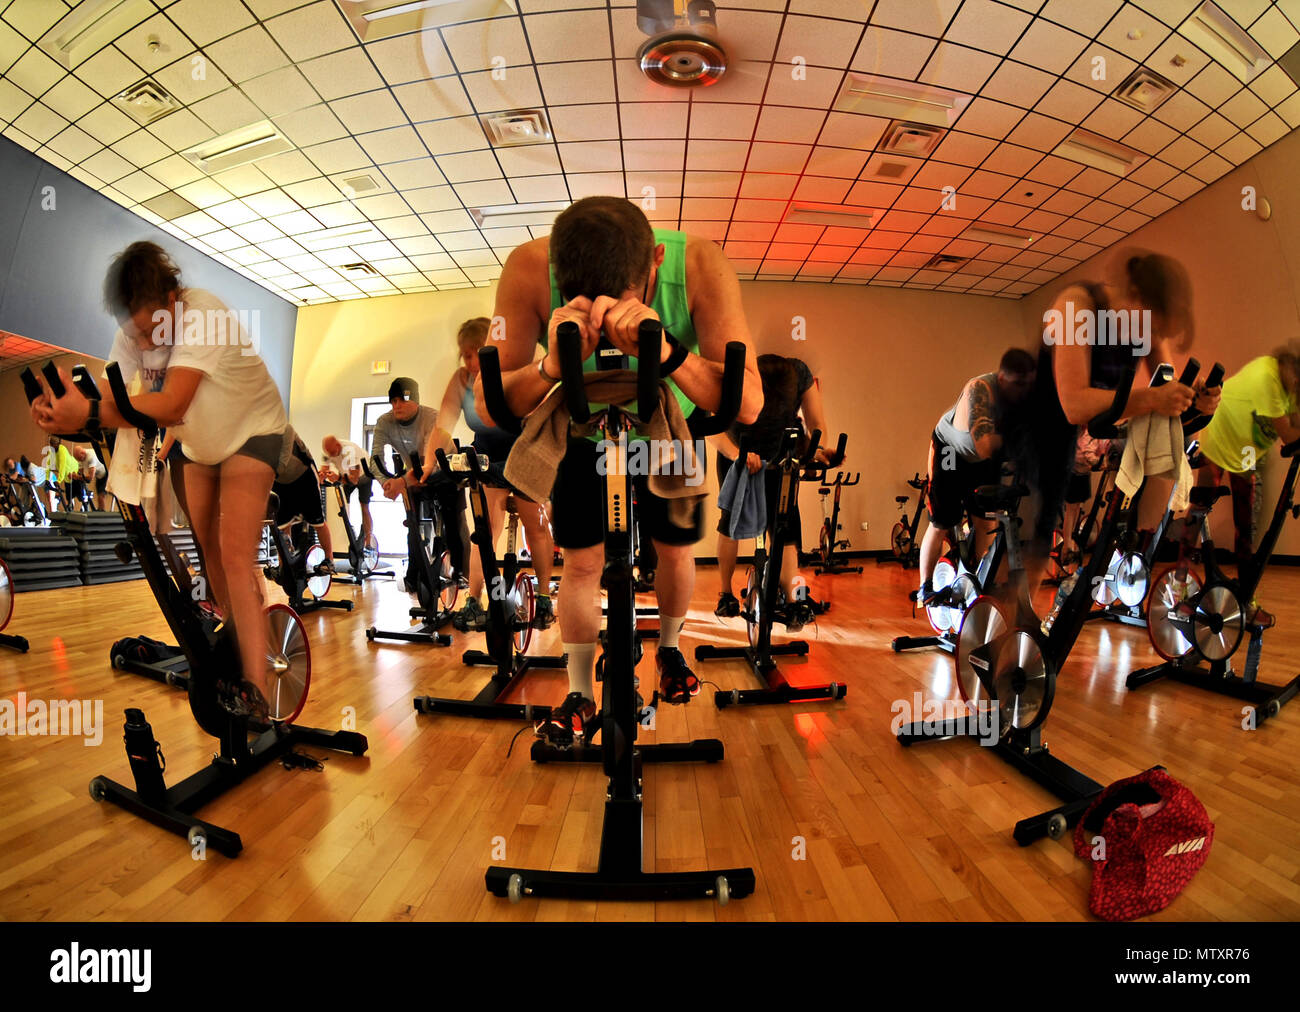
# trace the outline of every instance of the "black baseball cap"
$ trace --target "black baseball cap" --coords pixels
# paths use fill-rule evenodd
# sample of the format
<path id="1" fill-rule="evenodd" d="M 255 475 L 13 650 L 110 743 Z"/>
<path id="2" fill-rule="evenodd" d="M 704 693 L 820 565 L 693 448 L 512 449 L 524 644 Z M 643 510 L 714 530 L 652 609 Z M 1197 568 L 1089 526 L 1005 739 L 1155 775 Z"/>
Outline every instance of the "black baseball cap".
<path id="1" fill-rule="evenodd" d="M 418 402 L 419 398 L 418 384 L 413 379 L 406 377 L 398 377 L 391 384 L 388 391 L 388 400 L 392 401 L 396 399 L 409 400 Z"/>

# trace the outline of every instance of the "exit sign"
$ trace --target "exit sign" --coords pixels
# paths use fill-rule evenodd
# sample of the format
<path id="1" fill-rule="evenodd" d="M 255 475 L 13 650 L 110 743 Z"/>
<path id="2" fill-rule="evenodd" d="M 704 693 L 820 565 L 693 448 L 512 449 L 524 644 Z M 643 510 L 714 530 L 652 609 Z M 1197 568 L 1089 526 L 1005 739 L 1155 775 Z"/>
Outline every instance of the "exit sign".
<path id="1" fill-rule="evenodd" d="M 388 374 L 390 370 L 390 364 L 389 360 L 377 360 L 371 362 L 371 371 L 372 375 L 381 375 Z"/>

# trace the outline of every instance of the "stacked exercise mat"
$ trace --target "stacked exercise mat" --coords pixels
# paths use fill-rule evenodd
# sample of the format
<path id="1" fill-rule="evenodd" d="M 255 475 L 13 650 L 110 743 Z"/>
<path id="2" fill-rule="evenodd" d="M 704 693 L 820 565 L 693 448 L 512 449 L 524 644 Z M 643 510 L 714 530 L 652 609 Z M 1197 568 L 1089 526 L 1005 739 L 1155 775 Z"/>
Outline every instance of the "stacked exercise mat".
<path id="1" fill-rule="evenodd" d="M 21 592 L 82 585 L 80 554 L 77 541 L 62 530 L 50 527 L 0 527 L 0 556 L 7 564 L 11 572 L 15 592 Z"/>
<path id="2" fill-rule="evenodd" d="M 117 512 L 96 511 L 92 512 L 63 512 L 52 514 L 53 526 L 75 539 L 79 553 L 81 582 L 87 585 L 110 583 L 144 578 L 133 553 L 125 564 L 116 555 L 116 547 L 127 540 L 123 517 Z"/>

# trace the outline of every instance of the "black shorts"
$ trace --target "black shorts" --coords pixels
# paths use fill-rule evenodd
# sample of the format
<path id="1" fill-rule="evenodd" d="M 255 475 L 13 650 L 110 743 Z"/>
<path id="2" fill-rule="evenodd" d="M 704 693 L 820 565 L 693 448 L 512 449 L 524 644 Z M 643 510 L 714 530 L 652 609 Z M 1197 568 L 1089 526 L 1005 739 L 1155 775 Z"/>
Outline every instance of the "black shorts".
<path id="1" fill-rule="evenodd" d="M 764 469 L 765 498 L 767 510 L 768 530 L 771 532 L 779 507 L 781 471 L 770 469 Z M 793 544 L 798 551 L 802 551 L 802 530 L 797 489 L 792 504 L 790 529 L 787 533 L 787 544 Z M 718 483 L 721 488 L 734 462 L 719 452 L 716 461 L 718 472 Z M 718 533 L 729 536 L 730 510 L 722 510 L 717 529 Z"/>
<path id="2" fill-rule="evenodd" d="M 597 472 L 598 444 L 592 440 L 571 438 L 565 456 L 558 469 L 551 496 L 551 516 L 556 545 L 561 548 L 580 549 L 600 544 L 603 540 L 605 500 L 603 489 L 604 478 Z M 638 526 L 644 535 L 667 545 L 693 545 L 702 538 L 702 502 L 696 502 L 691 527 L 679 527 L 670 522 L 669 501 L 650 493 L 646 477 L 634 477 Z"/>
<path id="3" fill-rule="evenodd" d="M 1075 504 L 1089 501 L 1092 496 L 1092 477 L 1090 472 L 1073 472 L 1068 479 L 1064 500 L 1066 504 Z"/>
<path id="4" fill-rule="evenodd" d="M 930 482 L 927 498 L 927 509 L 931 523 L 939 528 L 950 529 L 960 524 L 972 492 L 979 486 L 999 483 L 1002 470 L 995 460 L 963 461 L 954 451 L 949 454 L 947 445 L 933 434 L 929 469 Z M 943 466 L 945 459 L 952 459 L 953 465 L 950 469 Z"/>
<path id="5" fill-rule="evenodd" d="M 308 469 L 294 481 L 287 483 L 274 483 L 271 489 L 280 497 L 276 517 L 276 525 L 282 527 L 291 523 L 300 515 L 306 523 L 317 527 L 326 523 L 320 493 L 320 486 L 314 472 Z"/>
<path id="6" fill-rule="evenodd" d="M 357 491 L 359 501 L 362 506 L 368 505 L 371 501 L 373 480 L 363 475 L 359 482 L 354 484 L 345 477 L 342 481 L 345 502 L 350 499 L 353 489 Z"/>

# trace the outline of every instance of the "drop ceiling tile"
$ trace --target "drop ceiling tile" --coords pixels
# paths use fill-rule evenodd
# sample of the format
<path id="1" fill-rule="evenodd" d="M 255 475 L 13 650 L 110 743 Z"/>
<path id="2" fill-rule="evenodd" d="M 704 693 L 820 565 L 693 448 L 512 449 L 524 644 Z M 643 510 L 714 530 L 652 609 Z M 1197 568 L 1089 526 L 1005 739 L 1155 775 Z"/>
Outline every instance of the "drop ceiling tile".
<path id="1" fill-rule="evenodd" d="M 275 118 L 273 124 L 296 146 L 301 148 L 346 136 L 348 132 L 328 107 L 322 104 L 298 110 Z"/>
<path id="2" fill-rule="evenodd" d="M 845 204 L 853 204 L 871 207 L 884 208 L 889 208 L 902 191 L 903 187 L 876 182 L 859 181 L 854 184 L 845 200 Z"/>
<path id="3" fill-rule="evenodd" d="M 1073 130 L 1070 124 L 1031 112 L 1024 119 L 1007 137 L 1007 141 L 1041 152 L 1051 151 Z"/>
<path id="4" fill-rule="evenodd" d="M 355 45 L 356 37 L 336 6 L 327 0 L 321 0 L 266 21 L 266 27 L 281 47 L 295 63 Z"/>
<path id="5" fill-rule="evenodd" d="M 1263 102 L 1248 89 L 1242 89 L 1236 96 L 1221 106 L 1219 112 L 1238 126 L 1244 129 L 1268 111 Z"/>
<path id="6" fill-rule="evenodd" d="M 508 181 L 514 194 L 515 200 L 522 203 L 552 201 L 569 201 L 570 196 L 564 175 L 547 175 L 543 176 L 509 177 Z"/>
<path id="7" fill-rule="evenodd" d="M 260 171 L 256 166 L 251 164 L 236 167 L 216 174 L 212 177 L 234 196 L 243 198 L 269 189 L 274 185 Z"/>
<path id="8" fill-rule="evenodd" d="M 1272 112 L 1268 112 L 1249 127 L 1246 132 L 1256 141 L 1265 146 L 1272 144 L 1289 132 L 1289 126 L 1278 116 Z"/>
<path id="9" fill-rule="evenodd" d="M 879 0 L 871 16 L 873 24 L 934 37 L 940 37 L 960 5 L 960 0 L 940 0 L 919 4 L 911 0 Z"/>
<path id="10" fill-rule="evenodd" d="M 32 97 L 4 78 L 0 76 L 0 120 L 6 123 L 10 122 L 25 110 L 33 101 Z"/>
<path id="11" fill-rule="evenodd" d="M 816 141 L 826 117 L 824 111 L 773 106 L 768 106 L 763 109 L 758 121 L 756 139 L 762 141 L 784 141 L 796 143 L 812 143 Z M 696 117 L 702 107 L 692 107 L 691 112 L 692 120 Z M 695 136 L 707 136 L 700 132 Z"/>
<path id="12" fill-rule="evenodd" d="M 662 211 L 665 201 L 673 200 L 679 208 L 682 184 L 681 171 L 634 170 L 625 173 L 626 191 L 631 199 L 637 202 L 646 211 Z"/>
<path id="13" fill-rule="evenodd" d="M 1143 62 L 1150 68 L 1176 84 L 1185 86 L 1199 74 L 1210 62 L 1209 57 L 1175 32 Z M 1181 61 L 1181 66 L 1175 64 L 1175 60 Z"/>
<path id="14" fill-rule="evenodd" d="M 287 64 L 288 59 L 266 30 L 259 25 L 254 25 L 237 33 L 205 47 L 206 51 L 231 81 L 239 83 L 264 75 Z"/>
<path id="15" fill-rule="evenodd" d="M 111 97 L 144 76 L 142 71 L 116 49 L 110 46 L 102 50 L 79 65 L 75 70 L 76 76 L 103 97 Z"/>
<path id="16" fill-rule="evenodd" d="M 173 223 L 191 235 L 197 237 L 222 230 L 222 225 L 200 210 L 176 219 Z"/>
<path id="17" fill-rule="evenodd" d="M 408 215 L 412 210 L 400 195 L 394 194 L 382 194 L 374 196 L 356 198 L 352 203 L 361 214 L 373 221 Z"/>
<path id="18" fill-rule="evenodd" d="M 219 134 L 224 133 L 255 123 L 264 118 L 260 110 L 237 90 L 232 89 L 202 100 L 191 106 L 192 112 Z"/>
<path id="19" fill-rule="evenodd" d="M 500 148 L 495 151 L 496 159 L 504 174 L 508 176 L 522 176 L 556 174 L 563 171 L 555 145 L 542 144 Z"/>
<path id="20" fill-rule="evenodd" d="M 782 219 L 786 206 L 786 202 L 781 200 L 739 199 L 736 206 L 736 217 L 743 220 L 765 222 L 776 222 Z"/>
<path id="21" fill-rule="evenodd" d="M 269 219 L 270 223 L 282 232 L 288 235 L 296 235 L 321 229 L 320 223 L 307 211 L 297 210 L 286 214 L 275 216 Z M 301 271 L 304 266 L 317 266 L 317 264 L 304 265 L 287 261 L 285 265 L 296 271 Z"/>
<path id="22" fill-rule="evenodd" d="M 1145 61 L 1170 35 L 1170 29 L 1156 18 L 1142 10 L 1133 3 L 1125 3 L 1117 15 L 1097 37 L 1099 42 L 1135 61 Z"/>
<path id="23" fill-rule="evenodd" d="M 1156 118 L 1180 131 L 1188 131 L 1211 111 L 1207 106 L 1186 91 L 1179 91 L 1162 103 L 1153 114 Z"/>
<path id="24" fill-rule="evenodd" d="M 1065 216 L 1070 216 L 1089 203 L 1089 197 L 1063 189 L 1057 191 L 1039 206 L 1041 211 L 1059 214 Z M 1059 223 L 1056 224 L 1049 231 L 1058 227 Z"/>
<path id="25" fill-rule="evenodd" d="M 34 96 L 40 96 L 58 82 L 65 74 L 63 68 L 39 49 L 31 48 L 12 65 L 5 75 L 12 83 Z"/>
<path id="26" fill-rule="evenodd" d="M 1273 65 L 1251 82 L 1250 89 L 1268 105 L 1276 106 L 1292 95 L 1296 93 L 1297 86 L 1280 66 Z"/>
<path id="27" fill-rule="evenodd" d="M 1275 59 L 1279 58 L 1300 40 L 1300 34 L 1282 12 L 1275 7 L 1269 7 L 1250 27 L 1250 35 Z"/>
<path id="28" fill-rule="evenodd" d="M 112 146 L 114 150 L 137 166 L 146 167 L 159 160 L 165 159 L 172 154 L 170 149 L 144 130 L 137 130 L 136 132 L 118 141 Z"/>
<path id="29" fill-rule="evenodd" d="M 48 148 L 57 153 L 74 164 L 81 162 L 102 148 L 100 142 L 79 129 L 74 125 L 70 125 L 50 139 L 47 144 Z"/>
<path id="30" fill-rule="evenodd" d="M 419 136 L 411 126 L 402 126 L 358 135 L 354 137 L 373 162 L 380 165 L 390 162 L 398 162 L 425 156 L 427 152 Z"/>
<path id="31" fill-rule="evenodd" d="M 450 26 L 442 29 L 442 38 L 458 72 L 463 75 L 469 72 L 516 67 L 532 63 L 526 38 L 518 17 L 505 17 Z M 561 44 L 561 52 L 571 49 L 575 40 L 581 36 L 572 35 Z"/>
<path id="32" fill-rule="evenodd" d="M 81 128 L 106 144 L 111 144 L 132 133 L 138 128 L 138 124 L 116 109 L 106 105 L 102 105 L 81 118 L 78 123 Z M 168 121 L 183 114 L 186 110 L 179 110 L 153 125 L 158 128 Z"/>
<path id="33" fill-rule="evenodd" d="M 275 117 L 318 105 L 321 99 L 296 67 L 283 67 L 265 75 L 246 81 L 241 86 L 242 91 L 269 117 Z"/>
<path id="34" fill-rule="evenodd" d="M 814 67 L 803 68 L 806 75 L 803 79 L 793 79 L 790 66 L 775 64 L 771 70 L 768 87 L 764 100 L 764 104 L 824 109 L 829 107 L 839 90 L 843 75 L 840 71 Z"/>
<path id="35" fill-rule="evenodd" d="M 622 145 L 625 171 L 668 170 L 676 169 L 680 170 L 684 162 L 685 141 L 625 141 Z"/>
<path id="36" fill-rule="evenodd" d="M 866 150 L 873 150 L 890 121 L 870 116 L 838 112 L 832 112 L 828 115 L 819 138 L 820 144 L 825 145 Z"/>
<path id="37" fill-rule="evenodd" d="M 1012 47 L 1032 19 L 1028 14 L 992 0 L 967 0 L 946 32 L 945 37 L 957 43 L 1004 56 Z"/>
<path id="38" fill-rule="evenodd" d="M 298 64 L 299 68 L 321 97 L 327 101 L 378 89 L 384 86 L 385 82 L 375 70 L 362 47 L 355 46 Z"/>
<path id="39" fill-rule="evenodd" d="M 910 80 L 915 79 L 925 65 L 936 45 L 935 39 L 891 30 L 873 24 L 865 33 L 851 64 L 851 69 L 855 72 Z"/>
<path id="40" fill-rule="evenodd" d="M 201 57 L 183 58 L 153 74 L 153 78 L 158 82 L 183 105 L 190 105 L 230 87 L 230 82 L 216 65 Z M 197 64 L 191 59 L 198 59 Z"/>
<path id="41" fill-rule="evenodd" d="M 489 144 L 478 119 L 474 117 L 458 117 L 417 124 L 416 129 L 430 152 L 434 155 L 486 148 Z"/>
<path id="42" fill-rule="evenodd" d="M 1123 179 L 1102 195 L 1104 199 L 1123 208 L 1131 207 L 1150 193 L 1149 188 L 1130 179 Z"/>
<path id="43" fill-rule="evenodd" d="M 67 76 L 43 95 L 41 99 L 42 103 L 55 111 L 69 121 L 73 122 L 102 102 L 101 97 L 73 76 Z"/>
<path id="44" fill-rule="evenodd" d="M 616 98 L 612 65 L 609 61 L 577 61 L 573 62 L 538 65 L 537 71 L 546 104 L 551 105 L 581 104 L 599 102 L 614 102 Z M 672 103 L 680 105 L 685 109 L 685 103 Z"/>
<path id="45" fill-rule="evenodd" d="M 482 241 L 475 229 L 475 223 L 468 213 L 464 211 L 445 211 L 432 214 L 420 215 L 423 221 L 435 235 L 460 231 L 475 230 L 474 235 L 478 242 Z M 446 240 L 440 239 L 446 249 L 465 248 L 454 242 L 451 236 L 447 236 Z"/>
<path id="46" fill-rule="evenodd" d="M 511 189 L 504 179 L 495 179 L 455 184 L 454 189 L 461 202 L 467 207 L 499 206 L 512 204 L 514 199 Z"/>
<path id="47" fill-rule="evenodd" d="M 1189 174 L 1208 184 L 1221 177 L 1233 168 L 1231 164 L 1216 154 L 1210 153 L 1187 170 Z"/>
<path id="48" fill-rule="evenodd" d="M 759 110 L 757 106 L 726 103 L 692 103 L 689 113 L 689 134 L 690 138 L 713 139 L 748 139 L 754 135 Z M 790 110 L 779 107 L 770 107 L 776 116 L 817 117 L 817 112 L 808 110 Z"/>
<path id="49" fill-rule="evenodd" d="M 1150 188 L 1157 188 L 1178 174 L 1178 170 L 1157 158 L 1151 158 L 1131 173 L 1128 178 L 1135 183 Z"/>
<path id="50" fill-rule="evenodd" d="M 199 208 L 210 214 L 209 207 L 230 203 L 230 195 L 224 188 L 210 179 L 205 178 L 174 188 L 175 192 Z M 228 226 L 236 223 L 214 214 L 213 218 Z M 253 213 L 245 205 L 241 205 L 248 214 Z"/>
<path id="51" fill-rule="evenodd" d="M 733 198 L 738 194 L 742 173 L 738 172 L 716 172 L 692 170 L 684 173 L 683 193 L 687 197 L 722 197 Z"/>
<path id="52" fill-rule="evenodd" d="M 336 203 L 312 207 L 312 213 L 327 229 L 360 223 L 366 219 L 351 201 L 346 200 Z M 335 177 L 333 181 L 337 184 L 341 183 L 341 179 Z"/>
<path id="53" fill-rule="evenodd" d="M 313 178 L 321 174 L 321 170 L 315 165 L 300 151 L 291 150 L 258 161 L 258 167 L 267 177 L 280 186 Z"/>
<path id="54" fill-rule="evenodd" d="M 472 227 L 468 229 L 445 229 L 440 233 L 439 240 L 445 250 L 451 252 L 472 249 L 486 249 L 486 242 L 478 230 Z M 449 216 L 458 212 L 448 212 Z"/>
<path id="55" fill-rule="evenodd" d="M 323 178 L 315 178 L 289 184 L 283 187 L 284 192 L 299 205 L 308 209 L 321 205 L 338 202 L 343 198 L 339 190 L 330 180 Z M 208 211 L 215 217 L 220 217 L 215 211 Z"/>
<path id="56" fill-rule="evenodd" d="M 194 45 L 166 16 L 160 13 L 139 24 L 119 37 L 114 44 L 127 57 L 151 74 L 181 58 L 186 58 L 195 53 Z"/>
<path id="57" fill-rule="evenodd" d="M 240 0 L 180 0 L 167 8 L 167 16 L 181 28 L 196 45 L 202 47 L 253 24 L 254 18 Z"/>
<path id="58" fill-rule="evenodd" d="M 1113 175 L 1094 168 L 1086 168 L 1069 182 L 1068 189 L 1095 197 L 1111 188 L 1118 178 Z"/>
<path id="59" fill-rule="evenodd" d="M 240 200 L 225 200 L 227 201 L 203 208 L 207 214 L 228 228 L 244 224 L 257 219 L 259 215 Z M 236 258 L 237 262 L 244 263 L 251 262 Z"/>
<path id="60" fill-rule="evenodd" d="M 1217 153 L 1236 165 L 1240 165 L 1259 152 L 1263 148 L 1260 144 L 1246 133 L 1240 133 L 1220 146 Z"/>
<path id="61" fill-rule="evenodd" d="M 1124 136 L 1137 126 L 1145 117 L 1138 111 L 1130 106 L 1112 99 L 1107 99 L 1081 124 L 1084 128 L 1107 138 Z"/>
<path id="62" fill-rule="evenodd" d="M 1296 94 L 1287 99 L 1277 107 L 1277 112 L 1293 129 L 1300 125 L 1300 94 Z"/>
<path id="63" fill-rule="evenodd" d="M 544 104 L 536 75 L 531 67 L 513 68 L 504 79 L 497 79 L 489 71 L 460 75 L 475 110 L 481 113 L 535 107 Z"/>
<path id="64" fill-rule="evenodd" d="M 1201 180 L 1184 173 L 1162 186 L 1161 192 L 1181 202 L 1203 189 L 1205 184 Z"/>
<path id="65" fill-rule="evenodd" d="M 1241 82 L 1217 63 L 1208 62 L 1204 69 L 1186 86 L 1189 92 L 1213 108 L 1221 106 L 1241 89 Z"/>
<path id="66" fill-rule="evenodd" d="M 1092 43 L 1087 46 L 1064 74 L 1068 80 L 1104 94 L 1110 94 L 1138 66 L 1134 61 L 1100 44 Z"/>
<path id="67" fill-rule="evenodd" d="M 1036 164 L 1043 158 L 1043 152 L 1003 142 L 983 161 L 982 166 L 990 170 L 1021 176 L 1031 171 Z"/>
<path id="68" fill-rule="evenodd" d="M 1148 117 L 1126 135 L 1122 135 L 1122 143 L 1150 155 L 1157 154 L 1177 138 L 1177 132 L 1155 119 Z"/>
<path id="69" fill-rule="evenodd" d="M 864 151 L 824 146 L 817 146 L 812 152 L 803 171 L 810 175 L 851 179 L 857 178 L 867 160 Z M 691 142 L 693 147 L 699 142 Z"/>
<path id="70" fill-rule="evenodd" d="M 755 76 L 753 65 L 739 64 L 730 68 L 718 84 L 703 90 L 667 88 L 653 83 L 640 72 L 638 60 L 633 59 L 617 59 L 615 63 L 616 85 L 620 102 L 657 101 L 703 101 L 707 100 L 757 102 L 761 99 L 766 73 L 758 81 L 756 91 L 751 81 Z M 717 98 L 707 93 L 722 92 L 724 97 Z M 748 79 L 738 83 L 734 75 Z M 768 65 L 760 65 L 766 71 Z"/>
<path id="71" fill-rule="evenodd" d="M 1031 109 L 1053 86 L 1058 78 L 1035 68 L 1009 60 L 1003 62 L 985 85 L 981 92 L 981 96 Z"/>
<path id="72" fill-rule="evenodd" d="M 390 85 L 394 85 L 452 74 L 456 71 L 437 31 L 413 33 L 369 43 L 365 47 L 381 74 Z"/>
<path id="73" fill-rule="evenodd" d="M 52 3 L 47 0 L 16 0 L 11 4 L 7 4 L 3 14 L 4 20 L 30 40 L 34 41 L 38 39 L 67 13 L 67 9 L 62 3 Z"/>
<path id="74" fill-rule="evenodd" d="M 846 67 L 858 46 L 862 30 L 861 23 L 790 14 L 784 19 L 776 54 L 776 62 L 790 65 L 797 58 L 802 59 L 805 65 L 838 68 Z"/>
<path id="75" fill-rule="evenodd" d="M 788 200 L 792 195 L 799 180 L 797 176 L 750 172 L 746 172 L 742 181 L 740 193 L 741 198 L 752 198 L 776 200 Z"/>
<path id="76" fill-rule="evenodd" d="M 353 138 L 347 137 L 304 148 L 303 152 L 319 170 L 321 174 L 330 175 L 369 167 L 371 161 Z"/>
<path id="77" fill-rule="evenodd" d="M 1209 152 L 1206 148 L 1189 137 L 1184 136 L 1175 141 L 1161 152 L 1161 159 L 1176 167 L 1186 170 L 1189 166 L 1203 158 Z"/>
<path id="78" fill-rule="evenodd" d="M 743 171 L 748 151 L 748 144 L 738 141 L 712 141 L 691 139 L 688 145 L 686 166 L 688 171 L 705 171 L 714 172 Z M 561 153 L 567 168 L 571 155 L 563 149 L 573 145 L 561 145 Z M 618 168 L 618 164 L 600 166 L 607 169 Z"/>
<path id="79" fill-rule="evenodd" d="M 932 157 L 938 160 L 972 167 L 979 166 L 998 145 L 992 140 L 952 130 L 945 137 L 937 147 Z"/>
<path id="80" fill-rule="evenodd" d="M 687 198 L 682 201 L 682 215 L 689 215 L 692 219 L 718 221 L 730 221 L 734 207 L 734 200 L 723 198 Z"/>
<path id="81" fill-rule="evenodd" d="M 205 177 L 201 170 L 179 155 L 173 154 L 148 165 L 148 172 L 155 178 L 169 187 L 175 189 Z"/>
<path id="82" fill-rule="evenodd" d="M 1016 177 L 984 170 L 980 170 L 973 173 L 960 187 L 957 191 L 957 196 L 968 195 L 996 199 L 1002 197 L 1012 185 L 1017 182 Z"/>
<path id="83" fill-rule="evenodd" d="M 755 172 L 798 173 L 802 171 L 812 149 L 811 145 L 777 143 L 773 142 L 757 142 L 752 145 L 746 171 Z"/>
<path id="84" fill-rule="evenodd" d="M 682 218 L 681 230 L 690 234 L 713 242 L 720 243 L 725 239 L 727 224 L 726 220 L 714 221 Z"/>
<path id="85" fill-rule="evenodd" d="M 943 88 L 972 94 L 978 92 L 988 80 L 1000 62 L 998 57 L 969 48 L 941 41 L 919 77 L 920 81 Z"/>
<path id="86" fill-rule="evenodd" d="M 1177 201 L 1161 193 L 1153 193 L 1136 205 L 1135 209 L 1152 217 L 1159 216 L 1177 205 Z"/>
<path id="87" fill-rule="evenodd" d="M 1238 128 L 1233 124 L 1216 113 L 1212 113 L 1189 131 L 1190 136 L 1212 150 L 1217 148 L 1228 139 L 1238 133 Z"/>
<path id="88" fill-rule="evenodd" d="M 1005 138 L 1025 115 L 1025 111 L 1018 107 L 983 98 L 975 98 L 965 109 L 956 125 L 963 131 L 997 139 Z"/>
<path id="89" fill-rule="evenodd" d="M 1118 206 L 1102 200 L 1096 200 L 1080 209 L 1074 217 L 1100 225 L 1108 222 L 1116 216 L 1123 209 Z"/>
<path id="90" fill-rule="evenodd" d="M 618 119 L 616 106 L 609 104 L 598 104 L 589 106 L 555 107 L 548 110 L 553 136 L 557 142 L 571 142 L 604 139 L 618 134 Z"/>
<path id="91" fill-rule="evenodd" d="M 408 161 L 395 162 L 383 165 L 382 171 L 394 188 L 400 191 L 414 190 L 419 188 L 441 185 L 444 181 L 444 177 L 432 158 L 418 157 Z"/>
<path id="92" fill-rule="evenodd" d="M 1088 42 L 1085 37 L 1067 29 L 1043 20 L 1035 20 L 1009 55 L 1014 59 L 1031 64 L 1051 73 L 1061 74 L 1073 64 Z"/>
<path id="93" fill-rule="evenodd" d="M 728 230 L 728 242 L 735 241 L 747 241 L 760 242 L 765 244 L 771 241 L 778 226 L 773 222 L 764 222 L 742 221 L 734 218 Z"/>
<path id="94" fill-rule="evenodd" d="M 1081 123 L 1103 100 L 1096 92 L 1072 81 L 1062 79 L 1034 106 L 1036 112 L 1073 124 Z"/>
<path id="95" fill-rule="evenodd" d="M 438 167 L 449 182 L 456 183 L 501 178 L 503 174 L 492 152 L 484 151 L 439 156 L 436 160 Z M 611 142 L 612 146 L 617 150 L 617 143 Z"/>
<path id="96" fill-rule="evenodd" d="M 402 109 L 387 90 L 380 90 L 335 100 L 327 104 L 344 125 L 354 134 L 402 125 L 407 122 Z"/>

